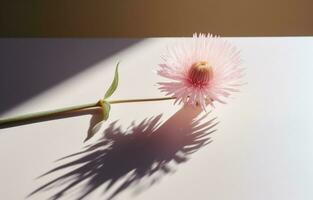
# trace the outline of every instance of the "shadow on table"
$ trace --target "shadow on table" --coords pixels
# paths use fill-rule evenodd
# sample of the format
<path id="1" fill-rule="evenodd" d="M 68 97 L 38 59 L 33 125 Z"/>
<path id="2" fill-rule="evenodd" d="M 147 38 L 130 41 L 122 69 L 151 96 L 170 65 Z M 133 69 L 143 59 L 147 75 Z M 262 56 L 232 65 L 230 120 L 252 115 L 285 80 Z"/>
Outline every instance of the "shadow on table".
<path id="1" fill-rule="evenodd" d="M 30 196 L 54 188 L 57 192 L 50 198 L 53 200 L 72 194 L 78 195 L 76 199 L 82 199 L 97 189 L 101 187 L 107 199 L 111 199 L 132 186 L 137 186 L 135 192 L 139 192 L 146 189 L 154 184 L 164 175 L 174 172 L 177 165 L 186 162 L 191 154 L 195 152 L 207 144 L 211 142 L 209 135 L 215 131 L 213 128 L 217 125 L 216 118 L 209 120 L 207 118 L 209 113 L 199 116 L 201 111 L 192 107 L 185 106 L 162 124 L 160 115 L 146 119 L 137 125 L 133 123 L 126 131 L 122 131 L 120 127 L 116 125 L 116 122 L 111 123 L 104 133 L 103 137 L 97 143 L 87 146 L 83 151 L 70 155 L 59 160 L 67 161 L 61 165 L 42 175 L 41 177 L 68 169 L 63 174 L 38 188 L 29 195 Z"/>
<path id="2" fill-rule="evenodd" d="M 142 41 L 141 39 L 48 39 L 25 39 L 21 38 L 15 39 L 10 39 L 0 39 L 0 89 L 1 93 L 0 114 L 24 102 L 30 98 L 79 73 L 123 50 Z"/>

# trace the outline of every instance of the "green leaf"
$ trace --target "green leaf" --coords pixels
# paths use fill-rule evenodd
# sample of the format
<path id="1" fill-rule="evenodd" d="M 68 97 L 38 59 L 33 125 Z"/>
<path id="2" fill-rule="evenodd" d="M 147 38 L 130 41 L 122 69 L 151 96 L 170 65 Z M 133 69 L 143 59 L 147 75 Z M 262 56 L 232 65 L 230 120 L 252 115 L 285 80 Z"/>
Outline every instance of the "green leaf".
<path id="1" fill-rule="evenodd" d="M 88 134 L 85 140 L 83 141 L 85 142 L 94 136 L 100 129 L 103 123 L 108 119 L 111 106 L 110 105 L 107 101 L 101 100 L 99 102 L 100 107 L 101 105 L 102 111 L 101 116 L 97 115 L 94 115 L 91 120 L 90 122 L 90 126 L 88 132 Z"/>
<path id="2" fill-rule="evenodd" d="M 90 128 L 88 130 L 88 134 L 84 141 L 85 142 L 94 136 L 100 129 L 104 121 L 105 120 L 100 120 L 102 121 L 93 121 L 89 122 L 94 124 L 92 126 L 90 123 Z"/>
<path id="3" fill-rule="evenodd" d="M 106 101 L 101 101 L 104 103 L 101 103 L 102 108 L 103 120 L 107 121 L 106 120 L 108 119 L 110 110 L 111 108 L 110 104 Z"/>
<path id="4" fill-rule="evenodd" d="M 104 96 L 104 99 L 107 99 L 108 98 L 114 93 L 117 88 L 119 79 L 118 73 L 119 61 L 116 66 L 114 78 L 112 82 L 110 87 L 109 88 L 106 92 Z"/>

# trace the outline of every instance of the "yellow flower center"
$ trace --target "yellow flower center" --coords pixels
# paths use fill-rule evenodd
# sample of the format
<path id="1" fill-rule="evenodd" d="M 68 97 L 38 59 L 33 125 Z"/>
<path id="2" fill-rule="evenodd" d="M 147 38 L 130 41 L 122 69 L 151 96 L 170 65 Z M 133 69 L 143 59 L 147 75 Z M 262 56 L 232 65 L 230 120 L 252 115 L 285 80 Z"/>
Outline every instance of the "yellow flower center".
<path id="1" fill-rule="evenodd" d="M 191 67 L 188 73 L 189 80 L 191 84 L 197 87 L 202 87 L 207 85 L 212 78 L 213 76 L 213 70 L 211 66 L 205 61 L 201 61 L 194 63 Z"/>

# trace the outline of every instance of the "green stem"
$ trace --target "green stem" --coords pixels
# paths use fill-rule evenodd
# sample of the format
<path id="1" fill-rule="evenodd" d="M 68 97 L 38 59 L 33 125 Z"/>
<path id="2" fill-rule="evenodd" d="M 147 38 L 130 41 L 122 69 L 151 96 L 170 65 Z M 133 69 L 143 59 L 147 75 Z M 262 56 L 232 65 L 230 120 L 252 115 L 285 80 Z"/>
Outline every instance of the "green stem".
<path id="1" fill-rule="evenodd" d="M 74 106 L 57 109 L 53 110 L 34 113 L 27 114 L 3 119 L 0 119 L 0 128 L 5 128 L 9 126 L 12 126 L 27 122 L 34 120 L 38 120 L 44 118 L 46 118 L 52 116 L 64 114 L 70 112 L 78 111 L 80 110 L 92 108 L 101 108 L 100 101 L 103 101 L 101 100 L 96 103 L 92 103 Z M 165 98 L 160 98 L 140 99 L 135 99 L 117 100 L 107 101 L 111 104 L 127 103 L 138 102 L 157 101 L 174 99 L 174 97 L 163 97 Z"/>
<path id="2" fill-rule="evenodd" d="M 33 113 L 17 116 L 9 118 L 1 119 L 0 120 L 0 128 L 9 126 L 18 125 L 18 124 L 30 121 L 37 120 L 51 116 L 52 116 L 65 113 L 68 112 L 76 111 L 89 108 L 96 107 L 97 105 L 97 103 L 89 103 L 91 104 L 86 104 L 82 105 L 67 107 L 64 108 L 47 111 Z"/>
<path id="3" fill-rule="evenodd" d="M 127 103 L 138 102 L 156 101 L 169 100 L 174 99 L 176 98 L 174 97 L 166 97 L 162 98 L 157 98 L 141 99 L 131 99 L 121 100 L 117 100 L 107 101 L 111 104 Z"/>

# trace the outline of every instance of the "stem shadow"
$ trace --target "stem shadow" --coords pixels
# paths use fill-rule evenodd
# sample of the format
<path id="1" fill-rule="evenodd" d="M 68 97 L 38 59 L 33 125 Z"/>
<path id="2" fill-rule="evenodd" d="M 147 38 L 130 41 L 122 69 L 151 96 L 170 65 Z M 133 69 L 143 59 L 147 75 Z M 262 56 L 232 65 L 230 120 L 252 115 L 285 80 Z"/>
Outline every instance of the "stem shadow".
<path id="1" fill-rule="evenodd" d="M 83 150 L 79 152 L 57 160 L 66 162 L 42 175 L 38 178 L 68 170 L 59 176 L 41 186 L 28 195 L 28 197 L 54 188 L 56 191 L 49 199 L 56 200 L 62 197 L 67 197 L 71 195 L 76 195 L 76 199 L 83 199 L 89 195 L 97 189 L 102 189 L 106 200 L 112 199 L 124 191 L 131 188 L 135 189 L 135 194 L 140 192 L 148 188 L 161 179 L 164 175 L 172 173 L 176 170 L 178 165 L 186 162 L 190 157 L 190 155 L 211 142 L 210 134 L 216 131 L 215 126 L 217 125 L 216 118 L 208 119 L 209 112 L 200 117 L 201 110 L 190 106 L 185 106 L 162 124 L 160 115 L 145 119 L 138 124 L 132 123 L 125 132 L 117 125 L 116 121 L 110 124 L 103 134 L 103 137 L 94 144 L 88 146 Z"/>

